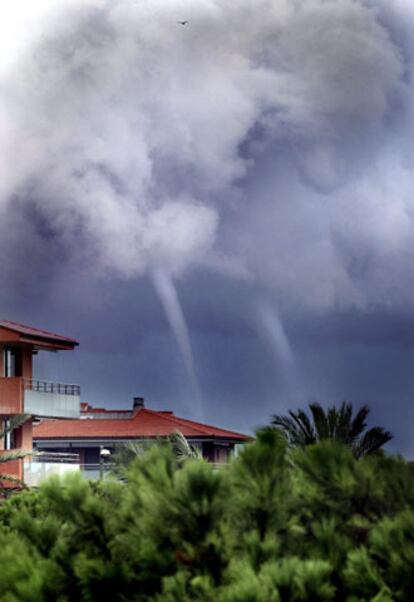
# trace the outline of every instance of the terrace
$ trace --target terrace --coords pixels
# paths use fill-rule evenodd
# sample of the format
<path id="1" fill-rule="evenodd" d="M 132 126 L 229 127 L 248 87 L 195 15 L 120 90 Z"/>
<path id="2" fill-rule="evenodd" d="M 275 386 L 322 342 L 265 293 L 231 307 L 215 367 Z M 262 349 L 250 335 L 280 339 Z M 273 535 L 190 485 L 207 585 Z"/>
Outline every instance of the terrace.
<path id="1" fill-rule="evenodd" d="M 0 406 L 3 414 L 28 414 L 41 417 L 62 418 L 78 418 L 80 415 L 80 389 L 79 385 L 58 383 L 26 378 L 19 376 L 12 377 L 0 377 Z"/>

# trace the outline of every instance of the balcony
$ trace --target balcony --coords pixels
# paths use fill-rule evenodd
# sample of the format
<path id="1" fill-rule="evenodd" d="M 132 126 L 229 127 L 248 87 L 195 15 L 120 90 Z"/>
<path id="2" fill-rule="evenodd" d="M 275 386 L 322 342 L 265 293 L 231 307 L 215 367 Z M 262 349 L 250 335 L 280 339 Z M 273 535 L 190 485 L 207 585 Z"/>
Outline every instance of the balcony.
<path id="1" fill-rule="evenodd" d="M 0 379 L 0 413 L 5 414 L 16 414 L 25 413 L 40 417 L 63 418 L 79 418 L 80 414 L 80 389 L 78 385 L 56 383 L 18 377 L 5 377 Z"/>
<path id="2" fill-rule="evenodd" d="M 53 453 L 45 452 L 24 460 L 24 482 L 30 487 L 37 487 L 43 481 L 53 475 L 63 476 L 69 472 L 78 471 L 80 467 L 78 454 L 66 453 Z"/>
<path id="3" fill-rule="evenodd" d="M 28 379 L 23 379 L 23 387 L 24 413 L 39 416 L 58 418 L 79 418 L 80 414 L 80 386 L 71 384 L 64 384 Z"/>

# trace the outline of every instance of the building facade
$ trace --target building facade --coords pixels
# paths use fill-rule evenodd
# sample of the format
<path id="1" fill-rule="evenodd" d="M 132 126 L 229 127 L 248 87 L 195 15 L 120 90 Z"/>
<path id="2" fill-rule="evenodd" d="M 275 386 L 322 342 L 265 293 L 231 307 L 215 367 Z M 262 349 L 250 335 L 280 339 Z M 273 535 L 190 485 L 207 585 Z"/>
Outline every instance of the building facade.
<path id="1" fill-rule="evenodd" d="M 6 450 L 21 449 L 31 452 L 33 445 L 33 433 L 32 426 L 33 418 L 76 418 L 80 416 L 80 389 L 77 385 L 36 380 L 32 360 L 41 351 L 57 352 L 64 350 L 73 350 L 78 344 L 76 340 L 54 333 L 5 320 L 0 320 L 0 431 L 6 431 L 0 443 L 0 452 Z M 4 464 L 4 472 L 28 483 L 32 482 L 32 469 L 38 472 L 35 462 L 29 459 L 18 459 Z M 7 432 L 7 428 L 16 416 L 28 415 L 23 424 L 11 432 Z M 63 464 L 55 467 L 59 473 L 65 468 Z M 43 468 L 53 470 L 54 466 L 47 467 L 45 462 Z"/>
<path id="2" fill-rule="evenodd" d="M 184 435 L 188 442 L 199 450 L 205 459 L 216 464 L 225 463 L 234 452 L 235 446 L 250 440 L 246 435 L 176 416 L 171 410 L 156 411 L 145 407 L 143 397 L 134 398 L 133 407 L 129 410 L 94 408 L 87 404 L 81 404 L 81 417 L 76 420 L 43 420 L 34 426 L 33 438 L 36 448 L 40 451 L 48 454 L 63 453 L 70 457 L 70 454 L 78 454 L 81 468 L 91 477 L 96 477 L 100 471 L 101 460 L 100 451 L 105 448 L 111 456 L 119 445 L 132 441 L 148 441 L 169 436 L 177 431 Z"/>

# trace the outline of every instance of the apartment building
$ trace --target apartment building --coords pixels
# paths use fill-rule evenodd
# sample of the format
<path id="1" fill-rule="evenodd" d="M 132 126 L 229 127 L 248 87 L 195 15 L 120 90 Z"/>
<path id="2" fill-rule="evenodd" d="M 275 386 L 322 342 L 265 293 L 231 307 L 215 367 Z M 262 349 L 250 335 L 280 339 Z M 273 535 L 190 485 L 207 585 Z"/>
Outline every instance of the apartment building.
<path id="1" fill-rule="evenodd" d="M 33 419 L 50 418 L 78 418 L 80 414 L 80 389 L 78 385 L 36 379 L 33 360 L 38 353 L 46 351 L 53 352 L 73 350 L 78 344 L 76 340 L 55 333 L 6 320 L 0 320 L 0 422 L 1 430 L 8 426 L 13 418 L 27 413 L 28 418 L 22 425 L 10 432 L 6 432 L 0 443 L 0 450 L 23 449 L 29 451 L 33 449 Z M 4 472 L 34 485 L 39 471 L 38 463 L 30 458 L 20 459 L 4 464 Z M 49 462 L 44 458 L 43 472 L 47 474 L 65 471 L 65 463 Z"/>
<path id="2" fill-rule="evenodd" d="M 85 403 L 81 403 L 81 414 L 78 420 L 43 420 L 34 426 L 33 435 L 34 444 L 38 450 L 49 455 L 62 453 L 69 457 L 72 453 L 78 456 L 81 469 L 90 477 L 98 476 L 101 466 L 100 450 L 105 449 L 110 459 L 117 447 L 131 441 L 147 441 L 166 437 L 177 431 L 184 435 L 190 444 L 198 449 L 206 460 L 217 464 L 226 462 L 234 451 L 236 446 L 249 440 L 246 435 L 177 416 L 172 411 L 166 410 L 158 411 L 146 408 L 142 397 L 135 397 L 131 409 L 113 409 L 95 408 Z"/>
<path id="3" fill-rule="evenodd" d="M 24 423 L 11 433 L 6 433 L 0 443 L 0 450 L 22 449 L 30 451 L 34 448 L 38 453 L 32 457 L 11 461 L 3 465 L 6 473 L 25 481 L 29 485 L 36 485 L 47 476 L 80 469 L 93 479 L 102 473 L 102 449 L 108 457 L 113 454 L 116 447 L 130 441 L 147 441 L 168 436 L 177 431 L 184 435 L 190 444 L 198 448 L 205 459 L 216 464 L 226 462 L 238 444 L 246 442 L 251 438 L 240 433 L 180 417 L 169 410 L 155 410 L 145 407 L 143 397 L 135 397 L 131 409 L 115 409 L 95 408 L 86 403 L 80 403 L 80 388 L 77 384 L 59 383 L 52 380 L 42 381 L 35 378 L 34 359 L 39 352 L 73 350 L 79 343 L 74 339 L 41 329 L 5 320 L 0 320 L 0 426 L 7 426 L 15 416 L 28 415 Z"/>

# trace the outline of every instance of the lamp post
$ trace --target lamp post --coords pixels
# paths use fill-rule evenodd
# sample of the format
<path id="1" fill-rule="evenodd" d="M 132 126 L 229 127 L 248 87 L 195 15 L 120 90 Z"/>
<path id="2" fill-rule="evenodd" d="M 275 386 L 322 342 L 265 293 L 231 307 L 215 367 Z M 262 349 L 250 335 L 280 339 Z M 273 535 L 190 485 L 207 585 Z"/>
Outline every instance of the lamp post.
<path id="1" fill-rule="evenodd" d="M 110 450 L 106 449 L 105 447 L 101 445 L 100 448 L 100 461 L 99 465 L 100 471 L 100 480 L 104 479 L 103 478 L 104 466 L 105 459 L 107 459 L 111 454 Z"/>

